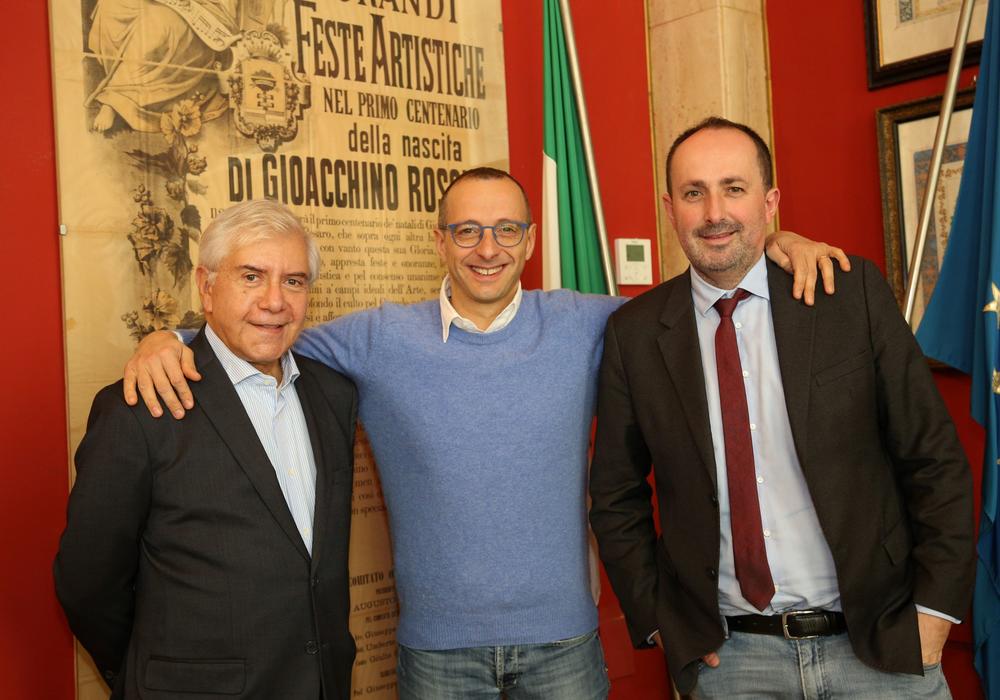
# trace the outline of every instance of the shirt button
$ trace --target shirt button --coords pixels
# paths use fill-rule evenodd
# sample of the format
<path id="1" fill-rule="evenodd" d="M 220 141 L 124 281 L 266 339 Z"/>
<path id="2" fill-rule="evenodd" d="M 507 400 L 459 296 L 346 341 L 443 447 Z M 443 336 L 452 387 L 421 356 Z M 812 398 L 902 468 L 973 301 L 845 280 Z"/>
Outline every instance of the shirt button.
<path id="1" fill-rule="evenodd" d="M 750 425 L 749 426 L 751 431 L 752 431 L 756 430 L 757 427 L 755 423 L 750 423 Z"/>
<path id="2" fill-rule="evenodd" d="M 739 322 L 735 322 L 734 325 L 736 329 L 740 329 L 742 328 L 742 324 Z"/>
<path id="3" fill-rule="evenodd" d="M 288 474 L 293 477 L 296 476 L 297 472 L 294 468 L 292 468 L 288 470 Z"/>
<path id="4" fill-rule="evenodd" d="M 761 476 L 757 476 L 756 479 L 757 483 L 760 484 L 764 483 L 764 478 Z"/>
<path id="5" fill-rule="evenodd" d="M 744 378 L 748 378 L 750 376 L 748 371 L 744 370 L 742 371 L 742 375 Z"/>
<path id="6" fill-rule="evenodd" d="M 309 640 L 305 645 L 305 652 L 310 655 L 315 655 L 318 651 L 318 646 L 315 641 Z"/>
<path id="7" fill-rule="evenodd" d="M 763 532 L 764 537 L 769 538 L 771 535 L 771 531 L 768 529 L 764 529 Z"/>

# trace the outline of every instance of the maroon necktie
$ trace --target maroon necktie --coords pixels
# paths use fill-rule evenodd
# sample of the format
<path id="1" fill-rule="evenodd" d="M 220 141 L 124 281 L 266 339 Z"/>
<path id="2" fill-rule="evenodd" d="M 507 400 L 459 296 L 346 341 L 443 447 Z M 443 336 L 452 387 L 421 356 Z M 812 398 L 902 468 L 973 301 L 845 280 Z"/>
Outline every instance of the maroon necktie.
<path id="1" fill-rule="evenodd" d="M 732 316 L 737 304 L 751 294 L 739 288 L 731 299 L 721 298 L 714 305 L 721 318 L 715 337 L 716 359 L 724 436 L 732 537 L 736 576 L 744 598 L 762 612 L 774 596 L 774 586 L 767 559 L 762 529 L 744 378 L 741 366 Z"/>

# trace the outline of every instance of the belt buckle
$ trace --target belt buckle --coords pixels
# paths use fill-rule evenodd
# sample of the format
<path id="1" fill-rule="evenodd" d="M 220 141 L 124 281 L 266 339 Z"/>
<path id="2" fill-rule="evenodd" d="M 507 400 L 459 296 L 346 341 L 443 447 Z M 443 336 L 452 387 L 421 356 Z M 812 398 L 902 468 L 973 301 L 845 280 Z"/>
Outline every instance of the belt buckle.
<path id="1" fill-rule="evenodd" d="M 789 630 L 789 619 L 800 615 L 815 614 L 822 612 L 810 609 L 808 610 L 788 611 L 781 614 L 781 618 L 782 628 L 785 639 L 790 640 L 804 640 L 817 638 L 821 635 L 816 634 L 799 636 L 792 635 Z"/>

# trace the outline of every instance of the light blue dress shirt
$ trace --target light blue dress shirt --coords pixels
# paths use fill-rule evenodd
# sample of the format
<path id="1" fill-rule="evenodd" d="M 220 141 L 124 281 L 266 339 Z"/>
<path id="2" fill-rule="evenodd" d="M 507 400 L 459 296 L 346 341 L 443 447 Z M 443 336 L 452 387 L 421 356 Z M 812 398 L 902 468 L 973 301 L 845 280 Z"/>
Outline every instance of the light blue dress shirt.
<path id="1" fill-rule="evenodd" d="M 763 612 L 744 599 L 735 575 L 722 419 L 715 354 L 715 335 L 720 318 L 713 305 L 720 297 L 731 297 L 736 291 L 717 289 L 691 269 L 691 283 L 707 398 L 719 489 L 720 529 L 719 603 L 722 615 L 760 614 L 769 615 L 804 609 L 842 610 L 832 554 L 822 532 L 795 449 L 787 413 L 771 312 L 766 263 L 763 254 L 737 286 L 752 294 L 737 306 L 733 317 L 745 383 L 765 548 L 775 587 L 775 597 Z M 958 619 L 917 604 L 916 610 L 959 623 Z"/>
<path id="2" fill-rule="evenodd" d="M 298 530 L 307 549 L 311 555 L 315 501 L 316 466 L 305 418 L 294 384 L 300 374 L 292 354 L 288 351 L 281 357 L 282 379 L 279 385 L 275 378 L 261 372 L 246 361 L 236 356 L 221 340 L 209 325 L 205 327 L 206 336 L 219 361 L 232 382 L 274 469 L 280 487 Z"/>
<path id="3" fill-rule="evenodd" d="M 732 296 L 735 290 L 716 289 L 691 269 L 692 290 L 719 487 L 720 533 L 719 599 L 722 615 L 760 614 L 771 615 L 790 610 L 809 609 L 841 610 L 834 560 L 822 531 L 796 454 L 787 412 L 772 320 L 765 259 L 762 255 L 738 286 L 752 294 L 736 307 L 733 317 L 745 383 L 765 547 L 776 592 L 768 608 L 761 612 L 743 598 L 735 573 L 723 428 L 715 354 L 715 335 L 720 318 L 713 305 L 719 298 Z"/>

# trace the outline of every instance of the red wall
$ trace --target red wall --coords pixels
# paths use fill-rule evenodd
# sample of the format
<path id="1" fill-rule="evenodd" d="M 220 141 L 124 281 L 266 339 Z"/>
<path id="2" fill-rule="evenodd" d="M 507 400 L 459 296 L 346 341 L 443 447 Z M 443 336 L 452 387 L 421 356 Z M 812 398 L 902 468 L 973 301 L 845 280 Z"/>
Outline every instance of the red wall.
<path id="1" fill-rule="evenodd" d="M 777 174 L 781 191 L 781 226 L 844 247 L 848 252 L 870 257 L 885 270 L 885 258 L 876 136 L 875 111 L 879 108 L 944 92 L 945 75 L 868 91 L 862 2 L 806 3 L 793 0 L 768 0 L 767 7 Z M 969 418 L 969 379 L 947 370 L 937 373 L 938 383 L 957 425 L 978 485 L 981 472 L 983 430 Z M 973 667 L 968 623 L 954 629 L 943 664 L 956 699 L 981 697 Z M 965 70 L 960 87 L 969 86 L 974 70 Z"/>
<path id="2" fill-rule="evenodd" d="M 56 202 L 47 15 L 45 2 L 26 2 L 7 5 L 6 27 L 12 28 L 0 46 L 8 93 L 0 140 L 3 165 L 0 180 L 0 210 L 3 214 L 5 266 L 0 278 L 0 298 L 8 299 L 2 315 L 8 326 L 8 340 L 0 346 L 0 365 L 6 368 L 0 400 L 0 638 L 0 698 L 73 698 L 73 643 L 53 594 L 51 563 L 63 523 L 68 487 Z"/>

